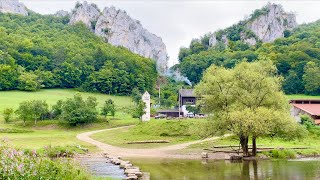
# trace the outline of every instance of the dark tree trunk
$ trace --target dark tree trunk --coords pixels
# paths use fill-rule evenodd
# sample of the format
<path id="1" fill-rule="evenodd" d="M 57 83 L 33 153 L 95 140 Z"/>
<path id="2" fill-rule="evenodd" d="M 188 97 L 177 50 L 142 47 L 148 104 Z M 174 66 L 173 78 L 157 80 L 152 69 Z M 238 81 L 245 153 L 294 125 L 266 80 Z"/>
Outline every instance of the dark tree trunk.
<path id="1" fill-rule="evenodd" d="M 244 157 L 248 157 L 249 156 L 248 147 L 248 136 L 240 136 L 240 143 L 243 151 L 243 155 Z"/>
<path id="2" fill-rule="evenodd" d="M 254 135 L 252 138 L 252 156 L 256 156 L 257 152 L 256 139 L 256 138 Z"/>

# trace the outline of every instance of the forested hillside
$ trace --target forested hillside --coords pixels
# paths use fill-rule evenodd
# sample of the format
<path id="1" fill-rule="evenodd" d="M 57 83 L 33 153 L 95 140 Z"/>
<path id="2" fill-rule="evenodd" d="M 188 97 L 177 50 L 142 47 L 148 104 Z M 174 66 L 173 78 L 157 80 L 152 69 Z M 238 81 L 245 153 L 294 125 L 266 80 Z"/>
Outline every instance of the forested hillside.
<path id="1" fill-rule="evenodd" d="M 157 77 L 157 73 L 155 63 L 151 60 L 132 53 L 124 48 L 118 48 L 106 43 L 87 29 L 85 25 L 81 23 L 72 26 L 67 24 L 69 21 L 68 17 L 63 17 L 59 18 L 53 16 L 36 14 L 31 12 L 28 16 L 24 16 L 9 14 L 0 14 L 0 90 L 10 90 L 15 89 L 33 91 L 42 88 L 80 88 L 87 91 L 96 91 L 104 93 L 121 94 L 129 94 L 134 87 L 138 87 L 141 91 L 147 90 L 151 91 L 155 83 Z"/>
<path id="2" fill-rule="evenodd" d="M 254 46 L 242 41 L 238 38 L 229 38 L 232 37 L 238 37 L 239 31 L 242 28 L 240 23 L 227 29 L 228 35 L 227 43 L 225 44 L 219 42 L 214 46 L 210 48 L 209 43 L 210 33 L 198 39 L 194 39 L 188 48 L 181 48 L 180 51 L 179 58 L 180 64 L 175 67 L 180 69 L 181 73 L 187 77 L 194 83 L 198 83 L 201 79 L 204 71 L 212 64 L 232 68 L 237 63 L 245 60 L 250 62 L 257 60 L 259 56 L 264 56 L 272 60 L 276 65 L 278 69 L 278 73 L 284 77 L 283 84 L 283 90 L 288 94 L 306 93 L 307 94 L 320 94 L 320 21 L 318 21 L 313 23 L 301 25 L 291 31 L 284 31 L 284 37 L 276 39 L 274 42 L 270 43 L 257 42 Z"/>

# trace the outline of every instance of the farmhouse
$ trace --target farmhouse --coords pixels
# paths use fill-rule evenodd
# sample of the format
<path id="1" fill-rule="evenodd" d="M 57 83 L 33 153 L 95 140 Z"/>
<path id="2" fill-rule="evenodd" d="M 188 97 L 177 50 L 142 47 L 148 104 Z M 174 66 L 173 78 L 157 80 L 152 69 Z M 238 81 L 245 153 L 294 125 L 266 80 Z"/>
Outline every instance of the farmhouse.
<path id="1" fill-rule="evenodd" d="M 192 89 L 183 89 L 179 90 L 179 99 L 180 107 L 187 105 L 196 105 L 196 96 L 194 94 L 194 90 Z"/>
<path id="2" fill-rule="evenodd" d="M 182 116 L 186 117 L 189 112 L 186 109 L 187 106 L 192 105 L 190 106 L 195 106 L 196 104 L 197 98 L 194 94 L 194 90 L 192 89 L 181 89 L 180 91 L 179 89 L 178 100 L 179 107 L 178 107 L 174 109 L 158 110 L 157 113 L 166 115 L 168 117 L 179 117 L 179 112 L 181 117 Z"/>
<path id="3" fill-rule="evenodd" d="M 307 100 L 302 99 L 298 100 L 291 100 L 290 103 L 292 105 L 291 114 L 294 117 L 299 121 L 300 121 L 300 119 L 299 115 L 302 114 L 306 114 L 310 116 L 315 122 L 315 124 L 320 125 L 320 100 L 311 100 L 313 99 Z"/>

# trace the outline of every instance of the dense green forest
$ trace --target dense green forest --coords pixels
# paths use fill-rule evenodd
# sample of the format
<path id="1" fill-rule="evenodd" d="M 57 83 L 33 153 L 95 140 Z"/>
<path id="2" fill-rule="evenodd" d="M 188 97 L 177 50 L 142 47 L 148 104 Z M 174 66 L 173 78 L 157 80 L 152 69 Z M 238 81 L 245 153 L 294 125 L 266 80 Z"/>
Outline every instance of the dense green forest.
<path id="1" fill-rule="evenodd" d="M 313 23 L 301 25 L 292 31 L 285 31 L 284 36 L 286 37 L 277 39 L 272 43 L 263 43 L 259 42 L 254 46 L 250 46 L 237 38 L 241 29 L 241 23 L 235 25 L 227 29 L 228 45 L 226 46 L 220 42 L 215 47 L 209 47 L 209 41 L 210 33 L 198 39 L 194 39 L 188 48 L 180 48 L 179 58 L 180 64 L 175 66 L 174 68 L 179 68 L 182 74 L 189 78 L 192 83 L 198 83 L 201 79 L 204 72 L 211 64 L 232 68 L 236 64 L 244 60 L 251 62 L 257 60 L 259 56 L 264 56 L 273 61 L 278 69 L 278 73 L 284 77 L 282 86 L 285 93 L 290 94 L 305 93 L 307 94 L 320 95 L 320 21 L 318 21 Z"/>
<path id="2" fill-rule="evenodd" d="M 43 88 L 78 88 L 87 91 L 95 91 L 104 93 L 119 94 L 130 94 L 133 88 L 136 87 L 141 91 L 147 90 L 152 93 L 157 77 L 157 73 L 155 63 L 150 59 L 132 53 L 127 49 L 119 47 L 115 47 L 106 43 L 87 29 L 84 24 L 68 25 L 69 20 L 68 17 L 59 18 L 49 15 L 41 15 L 30 12 L 29 16 L 22 16 L 10 14 L 0 14 L 0 90 L 11 90 L 15 89 L 33 91 Z"/>

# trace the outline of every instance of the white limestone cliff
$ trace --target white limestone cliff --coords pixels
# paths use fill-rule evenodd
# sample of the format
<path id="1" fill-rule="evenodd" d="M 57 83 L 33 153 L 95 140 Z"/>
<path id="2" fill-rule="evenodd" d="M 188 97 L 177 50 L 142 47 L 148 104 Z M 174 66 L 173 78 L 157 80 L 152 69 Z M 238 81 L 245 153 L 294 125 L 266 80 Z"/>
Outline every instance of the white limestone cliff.
<path id="1" fill-rule="evenodd" d="M 0 12 L 2 13 L 6 13 L 19 14 L 27 17 L 28 13 L 27 9 L 24 4 L 21 3 L 17 0 L 0 0 Z"/>
<path id="2" fill-rule="evenodd" d="M 250 45 L 255 45 L 258 41 L 265 42 L 272 42 L 278 38 L 284 37 L 284 32 L 287 30 L 291 30 L 298 26 L 295 14 L 291 13 L 288 13 L 284 11 L 281 5 L 274 4 L 268 3 L 264 8 L 260 10 L 260 14 L 256 17 L 246 20 L 238 24 L 238 26 L 243 26 L 245 30 L 254 33 L 248 36 L 245 32 L 240 32 L 240 39 L 241 41 Z M 214 32 L 210 38 L 209 43 L 210 46 L 215 46 L 218 42 L 218 41 Z M 223 34 L 221 40 L 225 45 L 229 44 L 225 34 Z"/>
<path id="3" fill-rule="evenodd" d="M 117 46 L 121 46 L 126 48 L 135 53 L 145 57 L 150 58 L 156 61 L 157 67 L 158 72 L 163 75 L 167 72 L 167 62 L 168 58 L 167 56 L 166 47 L 161 38 L 151 33 L 142 26 L 140 22 L 130 17 L 125 11 L 119 10 L 114 7 L 106 7 L 97 22 L 95 30 L 96 35 L 103 37 L 107 42 L 113 45 Z"/>
<path id="4" fill-rule="evenodd" d="M 95 4 L 88 4 L 85 0 L 82 4 L 78 3 L 75 8 L 71 14 L 70 24 L 74 24 L 78 22 L 82 22 L 91 30 L 98 36 L 104 37 L 105 41 L 115 46 L 120 46 L 126 48 L 132 52 L 140 55 L 147 58 L 153 59 L 157 65 L 157 69 L 160 74 L 165 75 L 168 67 L 167 66 L 168 57 L 167 54 L 166 47 L 161 38 L 151 33 L 142 26 L 140 22 L 130 17 L 125 11 L 119 10 L 114 7 L 106 7 L 101 14 L 101 12 Z"/>
<path id="5" fill-rule="evenodd" d="M 57 17 L 62 17 L 69 16 L 70 15 L 68 11 L 60 10 L 58 11 L 53 15 Z"/>
<path id="6" fill-rule="evenodd" d="M 75 8 L 71 14 L 70 22 L 68 23 L 72 24 L 72 25 L 77 23 L 80 22 L 84 23 L 90 30 L 94 31 L 96 23 L 100 15 L 100 12 L 98 8 L 95 4 L 90 4 L 85 1 L 82 4 L 78 3 L 77 4 Z"/>
<path id="7" fill-rule="evenodd" d="M 297 26 L 296 18 L 294 14 L 284 12 L 284 11 L 281 5 L 273 4 L 268 4 L 266 7 L 268 11 L 266 14 L 261 15 L 253 20 L 247 23 L 246 27 L 256 34 L 256 36 L 263 42 L 272 42 L 276 39 L 284 36 L 284 31 L 287 30 L 291 30 Z"/>

